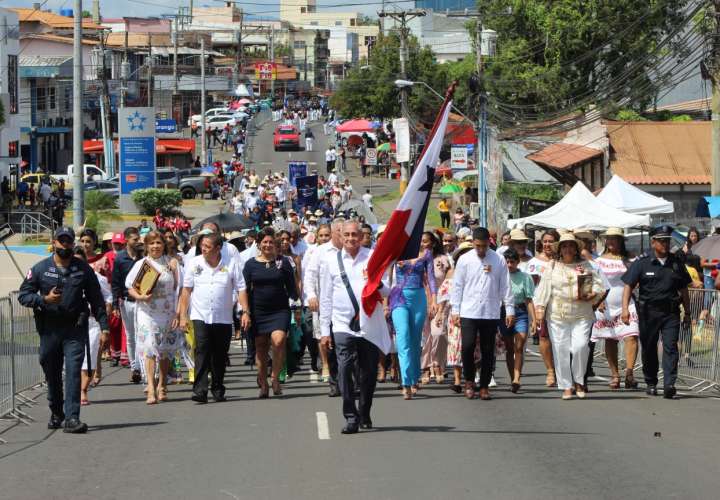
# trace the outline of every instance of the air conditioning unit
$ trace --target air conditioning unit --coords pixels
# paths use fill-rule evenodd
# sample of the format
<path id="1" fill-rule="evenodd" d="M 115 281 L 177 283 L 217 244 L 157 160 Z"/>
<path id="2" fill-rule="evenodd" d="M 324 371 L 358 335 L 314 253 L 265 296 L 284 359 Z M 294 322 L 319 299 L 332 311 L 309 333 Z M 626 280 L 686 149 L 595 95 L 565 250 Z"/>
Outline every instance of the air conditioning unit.
<path id="1" fill-rule="evenodd" d="M 480 217 L 480 207 L 479 203 L 473 203 L 475 202 L 471 203 L 470 204 L 470 217 L 474 219 L 479 219 Z"/>

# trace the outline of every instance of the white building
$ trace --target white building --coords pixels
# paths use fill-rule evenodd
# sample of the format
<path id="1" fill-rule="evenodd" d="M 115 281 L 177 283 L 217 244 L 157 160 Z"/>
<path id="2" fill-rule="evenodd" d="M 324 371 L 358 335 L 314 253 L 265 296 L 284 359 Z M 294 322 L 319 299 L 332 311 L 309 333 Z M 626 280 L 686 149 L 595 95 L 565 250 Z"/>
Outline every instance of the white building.
<path id="1" fill-rule="evenodd" d="M 0 64 L 4 69 L 0 74 L 0 96 L 3 106 L 3 122 L 0 126 L 0 181 L 5 176 L 9 176 L 11 166 L 18 166 L 20 162 L 20 122 L 19 71 L 18 56 L 20 51 L 19 44 L 18 14 L 9 10 L 0 7 Z"/>
<path id="2" fill-rule="evenodd" d="M 436 55 L 436 59 L 438 63 L 461 60 L 467 55 L 473 52 L 473 41 L 466 26 L 469 18 L 461 17 L 449 17 L 444 14 L 428 10 L 425 16 L 412 19 L 408 23 L 411 32 L 418 40 L 421 46 L 429 46 Z M 392 27 L 392 21 L 386 20 L 385 29 Z"/>

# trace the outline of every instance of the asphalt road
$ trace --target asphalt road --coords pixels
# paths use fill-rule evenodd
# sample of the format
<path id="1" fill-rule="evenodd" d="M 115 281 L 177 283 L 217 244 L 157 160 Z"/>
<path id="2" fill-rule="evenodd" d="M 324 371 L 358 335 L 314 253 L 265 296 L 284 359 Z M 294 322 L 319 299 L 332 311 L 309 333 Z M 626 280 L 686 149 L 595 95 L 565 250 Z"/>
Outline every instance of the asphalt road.
<path id="1" fill-rule="evenodd" d="M 674 402 L 645 396 L 643 392 L 611 392 L 603 380 L 593 380 L 587 400 L 560 401 L 560 392 L 544 388 L 543 368 L 537 357 L 530 355 L 521 393 L 511 394 L 503 361 L 498 359 L 496 376 L 499 384 L 492 401 L 468 401 L 441 385 L 428 385 L 414 401 L 404 401 L 393 383 L 379 384 L 373 410 L 375 429 L 351 436 L 340 435 L 343 423 L 339 399 L 326 397 L 326 388 L 305 370 L 286 384 L 283 396 L 258 401 L 254 373 L 242 365 L 241 349 L 233 345 L 228 380 L 228 402 L 198 406 L 191 402 L 189 385 L 171 386 L 170 401 L 154 406 L 145 405 L 141 387 L 128 384 L 128 370 L 105 368 L 105 381 L 90 393 L 92 404 L 82 410 L 82 418 L 90 424 L 90 432 L 82 437 L 47 430 L 44 394 L 34 391 L 38 406 L 23 409 L 37 420 L 29 426 L 0 423 L 0 499 L 104 498 L 195 499 L 479 499 L 704 499 L 717 498 L 720 451 L 717 427 L 720 399 L 685 395 Z M 255 152 L 257 161 L 271 162 L 274 167 L 288 156 L 264 147 Z M 318 153 L 290 153 L 292 158 L 303 158 L 323 164 Z M 599 360 L 597 374 L 608 376 Z"/>

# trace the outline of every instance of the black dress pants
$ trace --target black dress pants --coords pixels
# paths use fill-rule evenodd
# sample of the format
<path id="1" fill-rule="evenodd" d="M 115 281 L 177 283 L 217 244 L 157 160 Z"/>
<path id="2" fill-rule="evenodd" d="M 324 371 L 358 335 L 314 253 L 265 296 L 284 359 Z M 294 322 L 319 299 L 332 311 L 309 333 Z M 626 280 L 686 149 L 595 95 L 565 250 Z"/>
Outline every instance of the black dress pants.
<path id="1" fill-rule="evenodd" d="M 210 390 L 216 397 L 225 395 L 224 377 L 226 368 L 226 357 L 229 350 L 233 324 L 207 324 L 198 320 L 193 320 L 195 340 L 195 381 L 193 385 L 193 394 L 200 396 L 206 396 L 208 391 L 208 373 L 212 375 Z"/>
<path id="2" fill-rule="evenodd" d="M 488 388 L 490 382 L 492 377 L 495 355 L 495 341 L 499 320 L 493 319 L 483 319 L 461 318 L 461 353 L 463 365 L 463 373 L 466 382 L 474 382 L 476 365 L 474 356 L 476 344 L 479 338 L 481 355 L 480 388 Z"/>
<path id="3" fill-rule="evenodd" d="M 338 383 L 343 403 L 343 415 L 349 424 L 358 424 L 363 420 L 369 419 L 376 382 L 379 351 L 377 347 L 366 339 L 342 332 L 334 332 L 338 371 Z M 356 381 L 359 388 L 359 405 L 356 407 L 355 396 Z M 356 365 L 360 374 L 356 375 Z"/>
<path id="4" fill-rule="evenodd" d="M 646 306 L 639 311 L 639 336 L 642 349 L 642 357 L 644 378 L 648 385 L 657 385 L 659 364 L 658 355 L 658 341 L 661 334 L 663 350 L 662 363 L 665 388 L 674 387 L 677 377 L 679 357 L 678 344 L 680 324 L 679 313 L 666 311 Z"/>
<path id="5" fill-rule="evenodd" d="M 45 376 L 48 388 L 47 395 L 51 412 L 57 416 L 63 416 L 68 419 L 78 419 L 80 413 L 81 371 L 85 352 L 87 332 L 77 328 L 68 327 L 50 332 L 44 332 L 40 336 L 39 360 Z M 63 367 L 65 367 L 64 391 L 63 390 Z"/>

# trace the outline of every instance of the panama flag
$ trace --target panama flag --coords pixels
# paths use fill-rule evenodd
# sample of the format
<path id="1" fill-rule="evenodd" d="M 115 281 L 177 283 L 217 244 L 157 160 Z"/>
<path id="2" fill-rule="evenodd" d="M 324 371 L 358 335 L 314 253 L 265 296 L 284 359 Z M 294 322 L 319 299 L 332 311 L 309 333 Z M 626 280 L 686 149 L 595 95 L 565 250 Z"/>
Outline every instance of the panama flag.
<path id="1" fill-rule="evenodd" d="M 375 344 L 386 354 L 390 351 L 391 341 L 381 305 L 382 299 L 379 288 L 384 273 L 396 260 L 417 259 L 435 173 L 446 130 L 455 84 L 448 89 L 444 101 L 414 172 L 398 205 L 391 215 L 386 227 L 373 252 L 368 263 L 367 272 L 368 281 L 363 290 L 360 315 L 361 329 L 366 332 L 367 339 Z"/>

